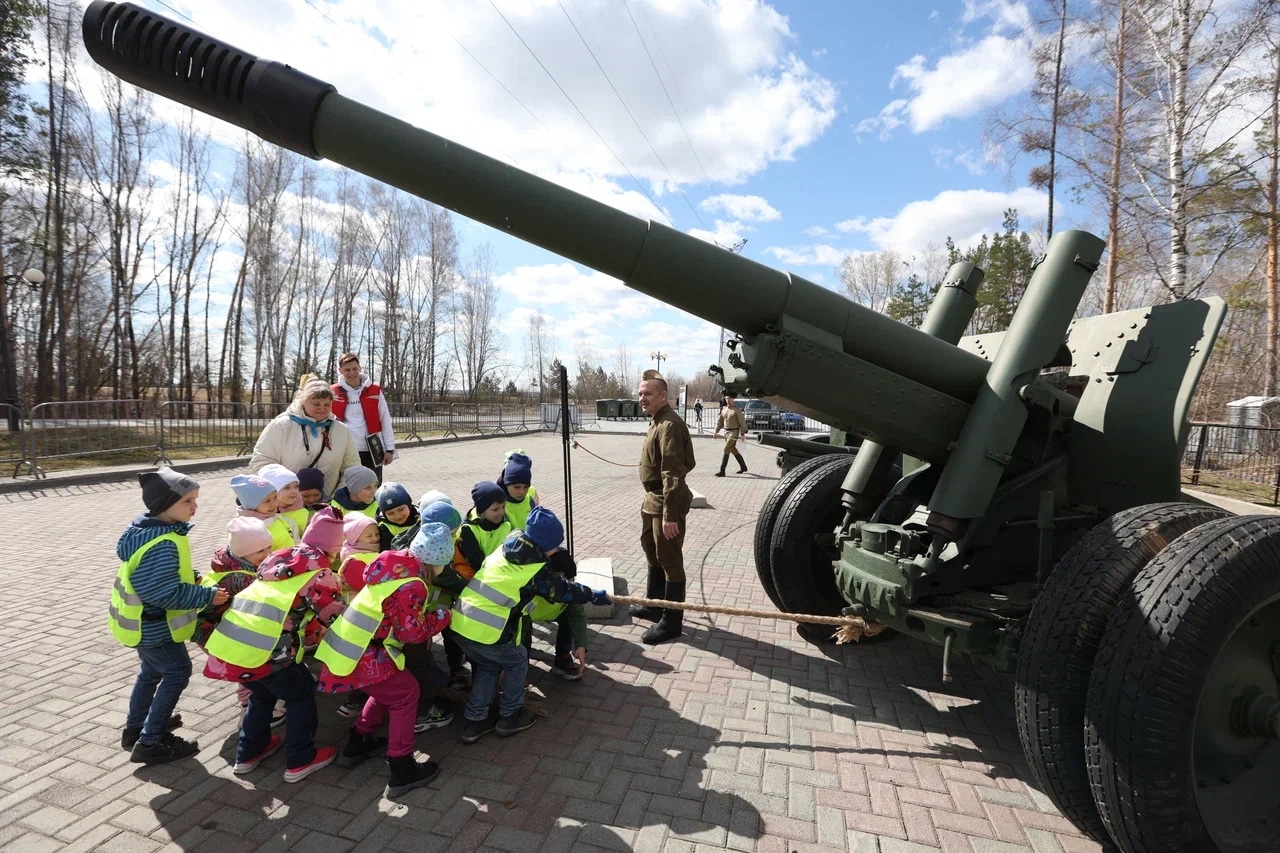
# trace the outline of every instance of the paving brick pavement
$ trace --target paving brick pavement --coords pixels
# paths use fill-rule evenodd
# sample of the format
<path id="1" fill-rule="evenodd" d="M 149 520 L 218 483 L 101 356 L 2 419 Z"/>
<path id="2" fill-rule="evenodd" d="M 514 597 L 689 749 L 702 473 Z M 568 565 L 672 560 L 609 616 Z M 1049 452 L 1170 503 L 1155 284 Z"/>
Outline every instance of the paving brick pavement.
<path id="1" fill-rule="evenodd" d="M 440 779 L 396 802 L 382 798 L 386 763 L 371 760 L 353 769 L 328 768 L 295 785 L 282 783 L 280 757 L 242 778 L 230 774 L 239 710 L 231 686 L 200 677 L 203 655 L 194 651 L 195 673 L 182 698 L 183 735 L 198 736 L 202 749 L 194 759 L 152 767 L 131 764 L 118 742 L 137 657 L 111 639 L 104 620 L 118 535 L 140 506 L 137 484 L 117 483 L 6 494 L 5 591 L 0 603 L 0 849 L 11 851 L 283 850 L 542 851 L 814 851 L 990 853 L 1079 853 L 1096 850 L 1030 786 L 1013 724 L 1008 680 L 957 661 L 952 684 L 942 687 L 937 651 L 903 639 L 864 645 L 814 647 L 797 638 L 793 623 L 687 613 L 683 640 L 650 649 L 638 642 L 642 628 L 621 611 L 610 623 L 592 623 L 591 670 L 581 682 L 567 684 L 551 675 L 549 635 L 540 628 L 529 678 L 551 716 L 518 737 L 460 745 L 460 723 L 418 736 L 418 747 L 442 763 Z M 774 449 L 747 444 L 748 475 L 714 478 L 719 443 L 699 440 L 693 483 L 711 506 L 692 512 L 686 548 L 690 600 L 769 608 L 755 577 L 751 554 L 755 511 L 778 477 Z M 464 504 L 474 481 L 496 476 L 506 449 L 519 446 L 532 454 L 538 492 L 553 509 L 563 509 L 561 444 L 543 433 L 410 449 L 386 471 L 417 494 L 435 486 Z M 573 451 L 575 550 L 580 557 L 608 556 L 631 590 L 642 582 L 635 470 L 606 463 Z M 199 565 L 217 545 L 234 506 L 227 471 L 204 475 L 192 543 Z M 638 458 L 639 436 L 582 433 L 583 446 L 628 466 Z M 321 742 L 340 743 L 347 729 L 333 696 L 320 696 Z"/>

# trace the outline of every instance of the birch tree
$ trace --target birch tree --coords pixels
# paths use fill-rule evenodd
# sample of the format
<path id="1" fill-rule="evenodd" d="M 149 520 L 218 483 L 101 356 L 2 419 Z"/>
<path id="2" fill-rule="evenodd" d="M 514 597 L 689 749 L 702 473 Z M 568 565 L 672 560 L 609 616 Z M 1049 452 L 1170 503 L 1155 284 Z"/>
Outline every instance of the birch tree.
<path id="1" fill-rule="evenodd" d="M 498 288 L 493 279 L 492 252 L 487 243 L 476 248 L 462 275 L 462 284 L 457 293 L 453 332 L 455 354 L 464 387 L 470 399 L 474 400 L 481 383 L 497 370 L 502 338 L 496 327 Z"/>

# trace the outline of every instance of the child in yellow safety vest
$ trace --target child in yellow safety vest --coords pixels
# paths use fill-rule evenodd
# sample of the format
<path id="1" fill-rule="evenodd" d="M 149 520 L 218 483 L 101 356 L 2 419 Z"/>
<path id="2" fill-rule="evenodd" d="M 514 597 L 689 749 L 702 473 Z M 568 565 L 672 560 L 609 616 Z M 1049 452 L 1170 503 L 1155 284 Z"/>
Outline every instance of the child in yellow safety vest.
<path id="1" fill-rule="evenodd" d="M 271 483 L 277 491 L 275 520 L 266 522 L 272 533 L 276 549 L 290 547 L 300 541 L 302 532 L 306 529 L 311 513 L 303 502 L 298 475 L 284 466 L 276 463 L 271 463 L 264 466 L 257 472 L 259 476 Z"/>
<path id="2" fill-rule="evenodd" d="M 201 574 L 198 581 L 201 585 L 225 590 L 232 598 L 257 579 L 257 568 L 275 550 L 270 532 L 261 519 L 237 517 L 227 525 L 228 543 L 214 553 L 208 572 Z M 202 649 L 229 606 L 229 602 L 219 605 L 212 605 L 202 611 L 193 641 Z M 243 684 L 237 686 L 237 697 L 242 707 L 247 707 L 251 693 Z M 273 728 L 284 723 L 284 710 L 277 710 L 272 719 Z"/>
<path id="3" fill-rule="evenodd" d="M 309 514 L 309 518 L 318 510 L 328 505 L 329 499 L 324 490 L 325 481 L 324 474 L 319 468 L 307 467 L 297 470 L 300 497 Z"/>
<path id="4" fill-rule="evenodd" d="M 383 484 L 377 489 L 375 499 L 378 507 L 374 517 L 381 532 L 380 550 L 387 550 L 394 547 L 392 543 L 396 537 L 402 535 L 420 523 L 419 509 L 414 504 L 407 489 L 399 483 L 389 482 Z"/>
<path id="5" fill-rule="evenodd" d="M 238 593 L 205 644 L 208 657 L 203 675 L 210 678 L 231 681 L 246 686 L 251 694 L 241 727 L 233 772 L 240 776 L 254 771 L 265 758 L 284 747 L 286 754 L 284 782 L 296 782 L 333 762 L 337 751 L 335 747 L 316 747 L 315 736 L 318 724 L 313 678 L 303 663 L 303 629 L 313 619 L 330 624 L 346 607 L 326 556 L 311 545 L 302 544 L 273 552 L 258 568 L 256 581 Z M 271 735 L 270 722 L 273 708 L 280 699 L 286 703 L 285 735 Z"/>
<path id="6" fill-rule="evenodd" d="M 503 489 L 506 499 L 506 515 L 515 530 L 523 530 L 529 514 L 535 506 L 539 505 L 537 492 L 531 483 L 532 459 L 520 449 L 507 452 L 505 466 L 495 482 Z"/>
<path id="7" fill-rule="evenodd" d="M 374 520 L 365 514 L 352 512 L 343 518 L 344 541 L 341 552 L 341 566 L 339 574 L 345 599 L 349 601 L 364 587 L 364 573 L 367 567 L 380 553 L 380 530 Z M 336 711 L 340 716 L 351 718 L 358 714 L 369 697 L 361 691 L 356 689 Z"/>
<path id="8" fill-rule="evenodd" d="M 135 763 L 156 763 L 172 761 L 195 754 L 199 748 L 195 741 L 187 741 L 171 733 L 182 721 L 173 713 L 192 672 L 191 661 L 185 642 L 194 636 L 199 610 L 228 601 L 227 591 L 198 585 L 193 567 L 188 535 L 198 504 L 199 485 L 186 475 L 167 467 L 138 475 L 146 512 L 134 519 L 117 543 L 117 556 L 121 562 L 111 592 L 108 623 L 113 636 L 124 645 L 136 649 L 140 662 L 120 743 Z"/>
<path id="9" fill-rule="evenodd" d="M 525 530 L 512 532 L 502 543 L 501 549 L 487 558 L 473 579 L 465 586 L 453 607 L 452 628 L 463 650 L 472 663 L 474 682 L 464 712 L 466 720 L 462 735 L 462 743 L 473 743 L 491 731 L 507 737 L 530 728 L 535 722 L 534 714 L 523 707 L 528 658 L 524 637 L 530 630 L 529 614 L 537 595 L 555 603 L 609 603 L 608 594 L 567 580 L 547 563 L 559 551 L 564 535 L 563 525 L 546 506 L 537 506 L 530 513 Z M 489 711 L 502 679 L 498 714 Z"/>
<path id="10" fill-rule="evenodd" d="M 428 584 L 452 553 L 452 540 L 444 524 L 425 524 L 408 550 L 382 552 L 364 571 L 365 585 L 322 640 L 315 657 L 322 663 L 317 691 L 336 694 L 360 689 L 369 695 L 339 758 L 339 766 L 353 766 L 385 749 L 391 776 L 384 795 L 393 797 L 430 783 L 440 772 L 437 763 L 417 761 L 414 752 L 415 721 L 420 691 L 419 683 L 407 669 L 404 649 L 407 644 L 422 643 L 449 625 L 449 611 L 427 611 Z M 373 735 L 384 724 L 388 725 L 389 739 L 385 743 Z"/>
<path id="11" fill-rule="evenodd" d="M 452 566 L 461 581 L 456 592 L 479 571 L 485 559 L 500 548 L 503 541 L 514 529 L 506 515 L 507 503 L 506 493 L 496 482 L 482 481 L 474 485 L 471 491 L 473 506 L 457 533 L 456 551 Z M 467 689 L 470 683 L 465 669 L 453 669 L 452 662 L 449 688 L 460 691 Z M 450 638 L 457 661 L 462 661 L 461 648 Z M 447 575 L 440 580 L 440 587 L 452 593 Z"/>
<path id="12" fill-rule="evenodd" d="M 378 484 L 376 472 L 364 466 L 356 465 L 345 469 L 342 476 L 342 484 L 334 493 L 330 505 L 341 510 L 346 514 L 359 512 L 373 518 L 377 510 L 376 495 Z"/>
<path id="13" fill-rule="evenodd" d="M 262 476 L 251 474 L 233 476 L 230 481 L 230 485 L 236 496 L 238 517 L 256 518 L 262 520 L 272 534 L 274 550 L 291 547 L 298 541 L 290 527 L 277 513 L 278 501 L 278 491 L 273 483 Z"/>

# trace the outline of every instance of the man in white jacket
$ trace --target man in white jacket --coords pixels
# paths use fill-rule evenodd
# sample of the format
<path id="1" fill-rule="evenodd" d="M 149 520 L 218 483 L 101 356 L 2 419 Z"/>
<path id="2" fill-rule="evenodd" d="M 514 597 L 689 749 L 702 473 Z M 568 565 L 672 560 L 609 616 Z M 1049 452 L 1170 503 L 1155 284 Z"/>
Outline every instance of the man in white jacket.
<path id="1" fill-rule="evenodd" d="M 382 466 L 391 464 L 394 457 L 394 435 L 391 414 L 381 388 L 362 372 L 357 354 L 348 351 L 339 357 L 338 365 L 342 379 L 332 386 L 334 396 L 333 415 L 347 426 L 357 447 L 362 465 L 375 471 L 379 485 L 383 482 Z M 375 459 L 367 438 L 372 434 L 378 437 L 375 448 L 380 444 L 382 453 Z"/>

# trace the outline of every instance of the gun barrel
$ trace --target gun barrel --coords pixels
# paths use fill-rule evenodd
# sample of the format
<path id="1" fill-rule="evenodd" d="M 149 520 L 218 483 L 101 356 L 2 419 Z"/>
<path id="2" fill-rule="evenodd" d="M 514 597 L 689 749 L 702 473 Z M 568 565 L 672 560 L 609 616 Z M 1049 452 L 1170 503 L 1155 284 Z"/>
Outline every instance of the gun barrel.
<path id="1" fill-rule="evenodd" d="M 845 352 L 961 401 L 974 400 L 990 366 L 984 359 L 871 310 L 803 278 L 776 270 L 659 223 L 638 218 L 340 95 L 332 85 L 277 62 L 266 61 L 134 4 L 94 0 L 84 12 L 83 35 L 90 57 L 120 78 L 253 132 L 268 141 L 314 159 L 328 159 L 615 278 L 634 289 L 712 323 L 746 335 L 760 334 L 790 317 L 840 339 Z"/>

